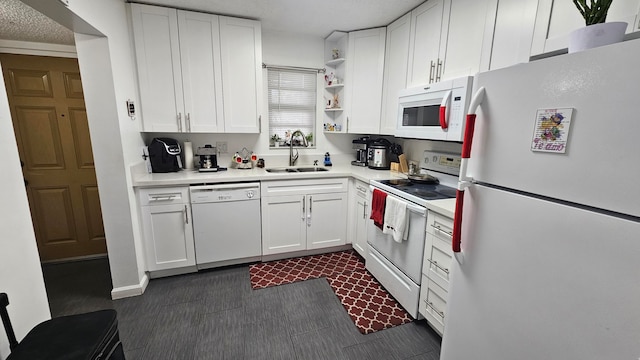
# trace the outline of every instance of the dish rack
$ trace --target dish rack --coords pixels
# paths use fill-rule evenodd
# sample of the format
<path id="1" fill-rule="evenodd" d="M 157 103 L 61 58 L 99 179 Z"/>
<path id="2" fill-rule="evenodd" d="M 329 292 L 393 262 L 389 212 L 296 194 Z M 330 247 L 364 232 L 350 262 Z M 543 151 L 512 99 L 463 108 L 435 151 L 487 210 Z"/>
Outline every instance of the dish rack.
<path id="1" fill-rule="evenodd" d="M 233 163 L 236 169 L 250 169 L 254 167 L 256 163 L 257 159 L 257 155 L 251 151 L 244 147 L 241 151 L 237 152 L 233 155 Z"/>

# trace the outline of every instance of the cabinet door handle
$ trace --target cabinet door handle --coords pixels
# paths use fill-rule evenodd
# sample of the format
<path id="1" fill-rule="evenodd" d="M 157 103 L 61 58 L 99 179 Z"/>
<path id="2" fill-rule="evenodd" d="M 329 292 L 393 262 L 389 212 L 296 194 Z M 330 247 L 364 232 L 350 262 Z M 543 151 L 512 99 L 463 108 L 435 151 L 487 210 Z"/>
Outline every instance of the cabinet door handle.
<path id="1" fill-rule="evenodd" d="M 428 307 L 429 307 L 439 315 L 443 320 L 444 318 L 444 312 L 440 311 L 436 308 L 434 306 L 432 302 L 428 302 L 424 301 L 426 302 Z"/>
<path id="2" fill-rule="evenodd" d="M 453 234 L 451 230 L 446 231 L 441 228 L 440 225 L 431 225 L 434 230 L 435 230 L 442 233 L 447 236 L 451 237 Z"/>
<path id="3" fill-rule="evenodd" d="M 178 113 L 177 118 L 178 128 L 178 132 L 182 132 L 182 114 L 180 113 Z"/>
<path id="4" fill-rule="evenodd" d="M 347 132 L 348 134 L 349 130 L 349 117 L 347 116 L 346 120 L 347 122 L 345 132 Z"/>
<path id="5" fill-rule="evenodd" d="M 437 65 L 436 76 L 436 82 L 439 82 L 441 79 L 442 72 L 443 68 L 443 64 L 442 60 L 438 59 Z"/>
<path id="6" fill-rule="evenodd" d="M 429 263 L 430 263 L 440 269 L 448 275 L 449 273 L 449 269 L 443 267 L 437 263 L 438 262 L 430 259 L 427 259 Z"/>
<path id="7" fill-rule="evenodd" d="M 312 197 L 313 196 L 309 196 L 309 212 L 307 216 L 307 226 L 311 226 L 312 208 L 312 202 L 313 204 Z"/>
<path id="8" fill-rule="evenodd" d="M 190 113 L 186 113 L 186 124 L 187 132 L 191 132 L 191 126 L 190 117 Z"/>
<path id="9" fill-rule="evenodd" d="M 435 65 L 433 61 L 430 61 L 430 70 L 429 79 L 429 83 L 433 83 L 434 79 L 434 73 Z"/>
<path id="10" fill-rule="evenodd" d="M 187 205 L 184 205 L 185 222 L 187 224 L 189 224 L 188 213 Z"/>
<path id="11" fill-rule="evenodd" d="M 261 120 L 261 115 L 259 115 L 258 118 L 259 129 L 259 133 L 261 133 L 261 129 L 262 125 Z"/>
<path id="12" fill-rule="evenodd" d="M 150 200 L 149 198 L 150 203 L 152 201 L 170 201 L 174 199 L 174 195 L 167 195 L 165 196 L 152 196 Z"/>
<path id="13" fill-rule="evenodd" d="M 307 197 L 303 196 L 302 207 L 302 214 L 303 212 L 302 218 L 303 222 L 306 218 L 306 198 Z"/>
<path id="14" fill-rule="evenodd" d="M 363 219 L 366 219 L 366 210 L 368 206 L 369 205 L 365 202 L 364 201 L 363 214 Z"/>

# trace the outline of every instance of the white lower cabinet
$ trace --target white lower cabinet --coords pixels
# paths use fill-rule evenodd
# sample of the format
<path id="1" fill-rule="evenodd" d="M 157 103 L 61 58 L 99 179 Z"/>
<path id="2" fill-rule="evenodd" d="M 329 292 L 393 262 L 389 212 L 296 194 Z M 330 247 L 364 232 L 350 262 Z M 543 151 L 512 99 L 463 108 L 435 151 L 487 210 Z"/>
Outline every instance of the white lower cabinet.
<path id="1" fill-rule="evenodd" d="M 183 187 L 175 188 L 160 188 L 140 189 L 138 193 L 140 202 L 145 252 L 148 271 L 168 270 L 189 267 L 195 267 L 195 253 L 191 213 L 189 201 L 188 188 Z"/>
<path id="2" fill-rule="evenodd" d="M 350 241 L 354 249 L 366 260 L 368 251 L 367 250 L 367 226 L 369 215 L 369 204 L 371 203 L 368 197 L 368 184 L 362 181 L 357 180 L 353 180 L 351 188 L 350 203 L 349 211 L 350 217 Z"/>
<path id="3" fill-rule="evenodd" d="M 442 336 L 444 332 L 444 324 L 446 313 L 447 295 L 447 291 L 431 281 L 423 274 L 420 295 L 420 300 L 418 309 L 419 313 L 423 315 L 432 328 L 434 328 Z"/>
<path id="4" fill-rule="evenodd" d="M 271 255 L 283 253 L 332 247 L 346 244 L 347 226 L 347 188 L 348 180 L 344 178 L 332 179 L 271 181 L 261 182 L 262 206 L 262 255 Z"/>
<path id="5" fill-rule="evenodd" d="M 453 225 L 453 219 L 431 211 L 429 211 L 426 234 L 426 240 L 423 259 L 422 278 L 420 297 L 419 311 L 433 328 L 442 335 L 444 331 L 444 327 L 446 312 L 451 265 L 453 258 L 453 253 L 451 247 L 451 240 Z"/>

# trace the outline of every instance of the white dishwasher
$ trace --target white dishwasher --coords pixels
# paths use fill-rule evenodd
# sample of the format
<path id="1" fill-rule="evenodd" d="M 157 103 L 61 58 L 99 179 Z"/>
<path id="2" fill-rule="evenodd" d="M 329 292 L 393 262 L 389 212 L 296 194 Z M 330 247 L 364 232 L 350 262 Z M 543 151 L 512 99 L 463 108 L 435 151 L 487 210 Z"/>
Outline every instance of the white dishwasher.
<path id="1" fill-rule="evenodd" d="M 260 203 L 260 183 L 256 182 L 249 183 L 234 183 L 210 185 L 198 185 L 190 187 L 196 260 L 197 268 L 202 269 L 256 261 L 261 259 L 261 226 Z"/>

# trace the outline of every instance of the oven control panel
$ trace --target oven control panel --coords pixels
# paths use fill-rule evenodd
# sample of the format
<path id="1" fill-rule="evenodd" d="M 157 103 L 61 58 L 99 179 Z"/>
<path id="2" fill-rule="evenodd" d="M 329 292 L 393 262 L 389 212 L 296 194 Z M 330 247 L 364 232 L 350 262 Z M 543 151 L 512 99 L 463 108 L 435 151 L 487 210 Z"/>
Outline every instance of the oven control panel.
<path id="1" fill-rule="evenodd" d="M 460 154 L 439 152 L 428 150 L 424 150 L 423 157 L 421 164 L 421 168 L 440 172 L 455 176 L 459 175 L 461 160 Z"/>

